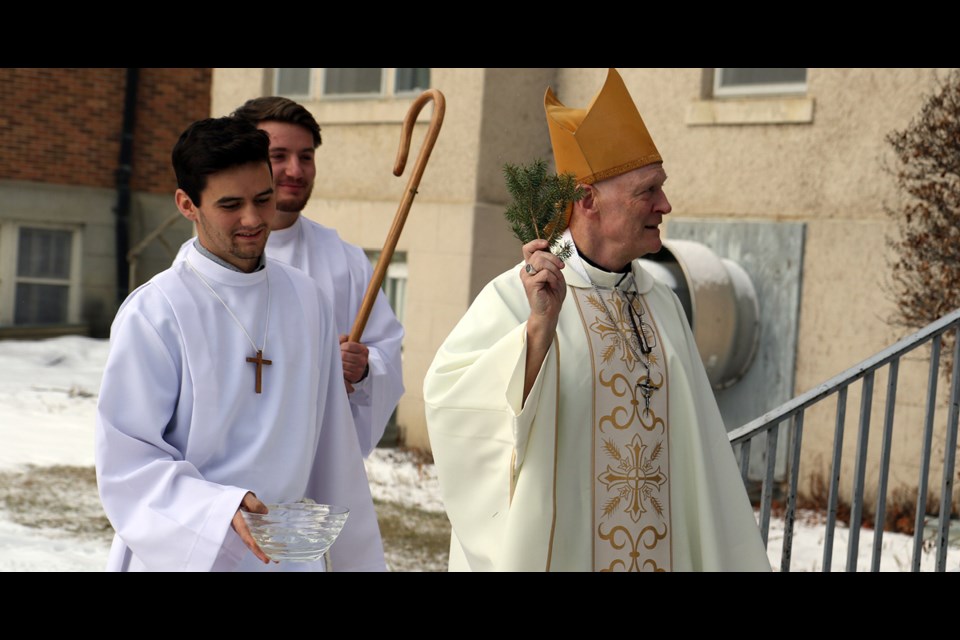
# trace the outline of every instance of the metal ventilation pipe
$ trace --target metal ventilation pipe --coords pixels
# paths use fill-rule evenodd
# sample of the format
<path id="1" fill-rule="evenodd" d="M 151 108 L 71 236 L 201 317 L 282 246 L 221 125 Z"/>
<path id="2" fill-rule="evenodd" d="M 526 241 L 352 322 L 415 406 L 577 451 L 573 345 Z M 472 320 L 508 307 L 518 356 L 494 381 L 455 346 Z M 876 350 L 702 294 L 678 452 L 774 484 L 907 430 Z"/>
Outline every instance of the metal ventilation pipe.
<path id="1" fill-rule="evenodd" d="M 731 260 L 717 256 L 713 251 L 701 243 L 683 240 L 664 240 L 662 251 L 642 259 L 643 266 L 653 275 L 666 284 L 676 293 L 686 313 L 709 379 L 714 389 L 723 389 L 731 386 L 743 377 L 752 363 L 758 349 L 760 329 L 759 306 L 754 285 L 744 269 Z"/>

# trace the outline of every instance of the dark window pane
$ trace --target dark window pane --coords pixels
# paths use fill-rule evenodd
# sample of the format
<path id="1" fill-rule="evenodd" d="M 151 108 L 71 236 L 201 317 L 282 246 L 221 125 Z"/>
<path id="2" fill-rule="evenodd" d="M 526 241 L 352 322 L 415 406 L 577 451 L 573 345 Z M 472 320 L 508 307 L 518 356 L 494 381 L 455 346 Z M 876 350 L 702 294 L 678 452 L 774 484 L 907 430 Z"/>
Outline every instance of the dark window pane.
<path id="1" fill-rule="evenodd" d="M 326 68 L 324 76 L 324 93 L 328 95 L 335 94 L 380 93 L 381 89 L 381 77 L 382 69 L 378 68 Z"/>
<path id="2" fill-rule="evenodd" d="M 57 285 L 18 283 L 16 287 L 15 315 L 14 324 L 18 325 L 29 324 L 59 324 L 67 322 L 68 285 Z"/>
<path id="3" fill-rule="evenodd" d="M 277 94 L 285 96 L 306 96 L 310 95 L 310 68 L 276 68 L 277 78 Z"/>
<path id="4" fill-rule="evenodd" d="M 429 88 L 430 80 L 430 68 L 397 68 L 396 72 L 395 93 L 418 91 L 423 91 Z"/>
<path id="5" fill-rule="evenodd" d="M 20 229 L 19 239 L 17 275 L 21 277 L 69 279 L 71 258 L 72 240 L 72 232 L 63 230 L 55 230 L 24 227 Z"/>
<path id="6" fill-rule="evenodd" d="M 765 84 L 800 83 L 806 82 L 806 68 L 724 68 L 721 77 L 721 87 L 760 85 Z"/>

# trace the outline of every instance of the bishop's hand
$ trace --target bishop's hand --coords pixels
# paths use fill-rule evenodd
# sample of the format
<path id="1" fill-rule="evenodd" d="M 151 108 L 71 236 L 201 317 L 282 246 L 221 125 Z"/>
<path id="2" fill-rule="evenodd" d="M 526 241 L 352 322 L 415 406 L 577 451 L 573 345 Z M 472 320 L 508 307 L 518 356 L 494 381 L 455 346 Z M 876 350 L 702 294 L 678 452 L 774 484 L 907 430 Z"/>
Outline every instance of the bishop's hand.
<path id="1" fill-rule="evenodd" d="M 560 310 L 566 294 L 566 286 L 565 279 L 561 271 L 565 266 L 563 262 L 549 251 L 548 241 L 542 239 L 536 239 L 523 246 L 524 267 L 519 271 L 531 311 L 527 328 L 529 338 L 536 341 L 551 341 L 557 326 Z"/>
<path id="2" fill-rule="evenodd" d="M 254 554 L 259 559 L 266 564 L 270 562 L 269 558 L 262 550 L 253 538 L 241 513 L 241 510 L 253 513 L 259 513 L 264 514 L 268 513 L 268 509 L 265 504 L 258 499 L 254 493 L 248 491 L 244 496 L 240 505 L 232 520 L 232 526 L 245 544 Z"/>
<path id="3" fill-rule="evenodd" d="M 561 271 L 564 266 L 563 262 L 549 251 L 549 245 L 546 240 L 538 239 L 523 245 L 525 265 L 521 268 L 520 275 L 530 308 L 530 315 L 526 325 L 527 341 L 523 398 L 524 404 L 539 372 L 546 355 L 554 338 L 563 301 L 566 294 L 566 283 Z"/>

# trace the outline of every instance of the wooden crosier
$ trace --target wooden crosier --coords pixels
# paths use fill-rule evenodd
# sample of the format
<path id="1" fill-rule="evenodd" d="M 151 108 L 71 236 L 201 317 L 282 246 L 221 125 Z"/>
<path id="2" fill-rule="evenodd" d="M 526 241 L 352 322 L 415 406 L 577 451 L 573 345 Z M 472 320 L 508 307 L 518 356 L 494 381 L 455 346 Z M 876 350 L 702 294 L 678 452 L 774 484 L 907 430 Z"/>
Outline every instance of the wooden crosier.
<path id="1" fill-rule="evenodd" d="M 401 233 L 425 168 L 441 128 L 445 110 L 445 98 L 439 90 L 431 89 L 420 95 L 409 108 L 402 126 L 400 145 L 393 172 L 398 177 L 403 173 L 408 156 L 413 129 L 418 115 L 427 102 L 432 100 L 434 104 L 432 116 L 424 142 L 384 245 L 349 337 L 350 342 L 359 342 L 392 258 L 397 242 Z"/>

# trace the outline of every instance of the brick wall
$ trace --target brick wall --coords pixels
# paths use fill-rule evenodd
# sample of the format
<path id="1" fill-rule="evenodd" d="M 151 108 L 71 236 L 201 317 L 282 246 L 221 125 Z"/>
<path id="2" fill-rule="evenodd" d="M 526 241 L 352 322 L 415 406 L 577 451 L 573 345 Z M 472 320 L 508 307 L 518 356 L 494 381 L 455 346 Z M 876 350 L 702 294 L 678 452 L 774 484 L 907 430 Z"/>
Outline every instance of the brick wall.
<path id="1" fill-rule="evenodd" d="M 171 163 L 172 149 L 180 135 L 192 122 L 210 116 L 210 94 L 212 69 L 141 69 L 134 146 L 132 189 L 155 193 L 172 193 L 177 186 Z"/>
<path id="2" fill-rule="evenodd" d="M 113 188 L 119 155 L 126 73 L 124 69 L 1 68 L 0 76 L 0 178 L 82 186 Z M 211 69 L 140 69 L 134 143 L 132 189 L 153 193 L 170 193 L 176 186 L 170 163 L 170 152 L 179 135 L 192 121 L 209 116 Z"/>

